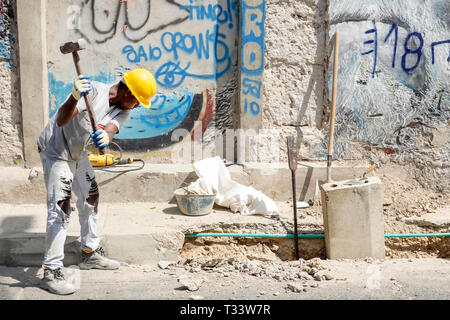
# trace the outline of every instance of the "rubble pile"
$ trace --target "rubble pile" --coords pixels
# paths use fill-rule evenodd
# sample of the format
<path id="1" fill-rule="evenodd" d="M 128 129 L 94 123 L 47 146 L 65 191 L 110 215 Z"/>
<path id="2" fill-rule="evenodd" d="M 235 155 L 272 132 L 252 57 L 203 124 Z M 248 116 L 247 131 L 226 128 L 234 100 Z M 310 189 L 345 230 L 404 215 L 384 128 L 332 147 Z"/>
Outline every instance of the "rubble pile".
<path id="1" fill-rule="evenodd" d="M 271 278 L 280 281 L 313 281 L 332 280 L 334 277 L 328 268 L 324 266 L 320 258 L 315 258 L 308 260 L 301 259 L 294 261 L 275 261 L 259 260 L 257 256 L 252 259 L 246 259 L 233 257 L 227 258 L 216 258 L 201 257 L 193 259 L 188 259 L 179 263 L 178 266 L 192 273 L 197 273 L 202 271 L 220 273 L 225 277 L 229 277 L 236 273 L 244 273 L 253 276 L 263 278 Z"/>

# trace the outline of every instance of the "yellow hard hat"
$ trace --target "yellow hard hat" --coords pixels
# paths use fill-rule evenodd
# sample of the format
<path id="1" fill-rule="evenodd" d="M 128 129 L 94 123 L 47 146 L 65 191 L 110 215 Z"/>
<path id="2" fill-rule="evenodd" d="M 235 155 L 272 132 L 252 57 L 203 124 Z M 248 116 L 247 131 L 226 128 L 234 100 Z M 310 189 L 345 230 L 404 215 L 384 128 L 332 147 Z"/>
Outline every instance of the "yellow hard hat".
<path id="1" fill-rule="evenodd" d="M 125 73 L 123 77 L 126 85 L 133 95 L 140 103 L 140 104 L 146 108 L 150 108 L 151 103 L 150 100 L 157 92 L 157 85 L 154 76 L 148 70 L 144 69 L 136 69 Z"/>

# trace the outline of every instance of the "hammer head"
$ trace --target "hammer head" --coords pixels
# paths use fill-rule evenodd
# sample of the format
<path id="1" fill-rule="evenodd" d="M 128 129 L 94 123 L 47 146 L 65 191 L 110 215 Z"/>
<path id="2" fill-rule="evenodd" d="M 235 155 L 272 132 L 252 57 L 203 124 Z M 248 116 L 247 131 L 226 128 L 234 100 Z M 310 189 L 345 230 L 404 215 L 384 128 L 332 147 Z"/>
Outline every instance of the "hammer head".
<path id="1" fill-rule="evenodd" d="M 288 159 L 289 169 L 295 171 L 297 168 L 297 152 L 296 148 L 295 137 L 293 136 L 288 136 L 287 139 Z"/>
<path id="2" fill-rule="evenodd" d="M 61 46 L 60 45 L 60 49 L 61 53 L 66 54 L 73 53 L 73 52 L 85 49 L 87 45 L 87 43 L 85 39 L 80 39 L 76 42 L 68 42 Z"/>

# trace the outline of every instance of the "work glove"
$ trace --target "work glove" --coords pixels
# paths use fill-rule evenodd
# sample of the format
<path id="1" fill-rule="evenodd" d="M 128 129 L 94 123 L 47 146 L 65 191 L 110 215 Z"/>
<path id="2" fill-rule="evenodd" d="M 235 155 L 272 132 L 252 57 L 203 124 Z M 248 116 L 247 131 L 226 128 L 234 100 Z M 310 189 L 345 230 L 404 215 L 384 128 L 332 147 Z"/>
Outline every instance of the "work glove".
<path id="1" fill-rule="evenodd" d="M 107 147 L 110 141 L 109 140 L 109 136 L 107 132 L 103 130 L 97 130 L 96 132 L 91 134 L 90 136 L 92 139 L 94 143 L 95 147 L 101 149 Z"/>
<path id="2" fill-rule="evenodd" d="M 72 96 L 78 101 L 83 96 L 87 93 L 92 90 L 92 87 L 89 76 L 85 75 L 79 75 L 74 81 L 74 83 L 72 91 Z"/>

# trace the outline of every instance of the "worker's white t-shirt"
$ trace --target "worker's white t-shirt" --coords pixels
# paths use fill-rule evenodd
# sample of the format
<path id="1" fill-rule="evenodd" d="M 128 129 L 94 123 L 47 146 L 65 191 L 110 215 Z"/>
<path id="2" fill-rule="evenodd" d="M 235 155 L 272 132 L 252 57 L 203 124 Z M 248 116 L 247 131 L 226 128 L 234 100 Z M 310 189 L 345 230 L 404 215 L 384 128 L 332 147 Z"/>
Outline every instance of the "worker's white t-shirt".
<path id="1" fill-rule="evenodd" d="M 59 127 L 56 122 L 57 113 L 51 118 L 37 140 L 39 150 L 44 153 L 49 158 L 71 161 L 77 161 L 81 159 L 84 151 L 89 141 L 92 128 L 84 98 L 81 98 L 77 104 L 78 113 L 68 124 L 63 127 Z M 91 81 L 93 90 L 90 93 L 93 109 L 99 129 L 103 129 L 106 124 L 110 123 L 114 123 L 120 131 L 121 125 L 129 118 L 130 110 L 123 110 L 116 106 L 110 106 L 109 101 L 109 94 L 110 86 L 95 81 Z"/>

